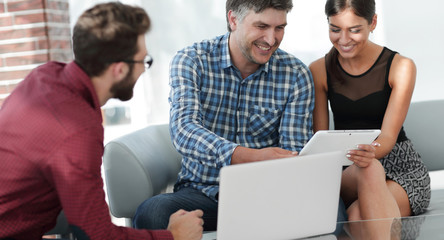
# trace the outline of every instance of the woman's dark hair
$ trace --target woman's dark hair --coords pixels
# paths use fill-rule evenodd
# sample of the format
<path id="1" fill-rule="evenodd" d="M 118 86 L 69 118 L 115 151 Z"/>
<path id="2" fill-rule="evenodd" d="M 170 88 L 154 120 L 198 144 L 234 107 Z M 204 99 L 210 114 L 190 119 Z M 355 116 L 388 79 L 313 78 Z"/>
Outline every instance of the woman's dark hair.
<path id="1" fill-rule="evenodd" d="M 226 12 L 227 24 L 227 28 L 231 33 L 231 30 L 228 19 L 228 12 L 231 10 L 237 15 L 239 20 L 242 21 L 244 17 L 245 17 L 249 10 L 253 10 L 256 13 L 260 13 L 266 9 L 271 8 L 278 10 L 285 10 L 287 13 L 290 12 L 293 7 L 292 0 L 226 0 Z"/>
<path id="2" fill-rule="evenodd" d="M 150 24 L 150 20 L 144 9 L 127 5 L 117 2 L 111 2 L 109 3 L 99 4 L 84 12 L 79 18 L 73 30 L 73 49 L 76 63 L 91 77 L 100 75 L 113 62 L 132 59 L 138 50 L 137 42 L 139 35 L 145 34 L 149 30 Z"/>
<path id="3" fill-rule="evenodd" d="M 325 13 L 328 18 L 336 15 L 342 11 L 346 9 L 350 9 L 358 16 L 363 18 L 367 20 L 370 25 L 375 14 L 375 0 L 327 0 L 325 7 Z"/>

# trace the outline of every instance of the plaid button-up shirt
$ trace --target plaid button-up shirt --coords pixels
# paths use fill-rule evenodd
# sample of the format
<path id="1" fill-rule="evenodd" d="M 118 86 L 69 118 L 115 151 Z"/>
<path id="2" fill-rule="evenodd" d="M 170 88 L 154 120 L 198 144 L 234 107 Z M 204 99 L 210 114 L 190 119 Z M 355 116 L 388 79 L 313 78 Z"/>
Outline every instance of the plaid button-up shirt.
<path id="1" fill-rule="evenodd" d="M 314 105 L 314 88 L 311 74 L 307 66 L 293 56 L 279 49 L 272 55 L 268 63 L 264 64 L 253 74 L 243 79 L 240 72 L 231 62 L 228 45 L 229 33 L 221 36 L 195 44 L 178 52 L 171 62 L 170 81 L 171 88 L 169 100 L 171 105 L 170 114 L 171 137 L 176 148 L 183 157 L 182 166 L 175 189 L 190 187 L 198 189 L 214 200 L 219 190 L 219 172 L 222 167 L 230 164 L 233 151 L 238 145 L 257 149 L 275 146 L 294 151 L 300 151 L 312 135 L 312 112 Z"/>

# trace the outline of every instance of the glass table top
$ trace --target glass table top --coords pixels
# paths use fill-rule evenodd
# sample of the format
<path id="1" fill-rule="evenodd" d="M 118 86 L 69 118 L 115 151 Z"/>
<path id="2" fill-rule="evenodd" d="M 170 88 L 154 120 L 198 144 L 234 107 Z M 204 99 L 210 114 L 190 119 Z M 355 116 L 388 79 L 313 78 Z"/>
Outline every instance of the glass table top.
<path id="1" fill-rule="evenodd" d="M 444 239 L 444 215 L 421 215 L 419 216 L 406 217 L 398 219 L 388 219 L 374 220 L 339 223 L 337 225 L 337 229 L 335 233 L 336 239 L 396 239 L 409 240 L 418 239 L 416 240 L 425 239 Z"/>
<path id="2" fill-rule="evenodd" d="M 338 240 L 357 239 L 361 240 L 372 239 L 383 240 L 387 239 L 394 240 L 419 240 L 444 239 L 444 215 L 422 215 L 395 219 L 385 219 L 361 221 L 349 222 L 338 222 L 336 231 L 330 234 L 305 238 L 306 239 Z M 204 233 L 202 240 L 212 240 L 217 239 L 217 233 L 215 232 Z"/>

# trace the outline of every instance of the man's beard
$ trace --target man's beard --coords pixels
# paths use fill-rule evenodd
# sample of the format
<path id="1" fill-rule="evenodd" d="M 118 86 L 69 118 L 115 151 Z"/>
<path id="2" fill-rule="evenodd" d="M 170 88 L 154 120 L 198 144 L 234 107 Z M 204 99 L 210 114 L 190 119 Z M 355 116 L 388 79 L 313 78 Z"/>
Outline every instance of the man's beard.
<path id="1" fill-rule="evenodd" d="M 131 66 L 129 71 L 128 73 L 123 80 L 117 83 L 113 84 L 110 91 L 113 93 L 113 98 L 116 98 L 122 101 L 126 101 L 131 99 L 133 96 L 133 89 L 136 83 L 132 75 L 133 73 L 133 66 Z"/>

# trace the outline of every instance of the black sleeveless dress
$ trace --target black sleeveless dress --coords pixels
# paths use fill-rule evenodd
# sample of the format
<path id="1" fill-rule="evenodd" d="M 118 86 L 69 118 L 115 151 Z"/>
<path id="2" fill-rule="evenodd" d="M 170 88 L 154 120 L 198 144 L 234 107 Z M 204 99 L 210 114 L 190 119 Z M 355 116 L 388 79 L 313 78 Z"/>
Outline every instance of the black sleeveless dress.
<path id="1" fill-rule="evenodd" d="M 394 57 L 397 53 L 385 47 L 384 48 L 377 60 L 367 72 L 357 76 L 348 74 L 341 66 L 337 58 L 337 51 L 333 48 L 325 57 L 327 72 L 328 97 L 334 118 L 335 129 L 380 129 L 390 96 L 392 90 L 389 84 L 388 79 L 391 64 Z M 424 212 L 429 204 L 431 194 L 430 187 L 430 180 L 428 171 L 417 152 L 415 151 L 411 142 L 407 137 L 403 128 L 401 128 L 396 144 L 390 153 L 380 160 L 385 170 L 387 179 L 393 180 L 403 187 L 407 193 L 413 214 L 417 215 Z"/>

